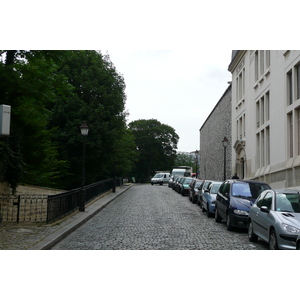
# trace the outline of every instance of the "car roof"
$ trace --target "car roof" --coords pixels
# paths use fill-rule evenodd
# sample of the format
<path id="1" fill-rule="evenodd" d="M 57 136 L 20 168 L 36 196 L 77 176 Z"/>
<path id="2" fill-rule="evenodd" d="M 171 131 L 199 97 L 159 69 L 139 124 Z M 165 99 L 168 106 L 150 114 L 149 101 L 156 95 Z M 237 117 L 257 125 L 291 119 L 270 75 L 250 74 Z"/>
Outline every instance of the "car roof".
<path id="1" fill-rule="evenodd" d="M 265 184 L 270 185 L 266 183 L 261 181 L 249 180 L 232 179 L 228 180 L 232 182 L 239 182 L 250 183 L 254 183 Z"/>
<path id="2" fill-rule="evenodd" d="M 285 189 L 273 189 L 273 190 L 276 194 L 281 193 L 297 194 L 299 194 L 300 192 L 300 191 L 296 189 L 291 189 L 287 188 Z"/>

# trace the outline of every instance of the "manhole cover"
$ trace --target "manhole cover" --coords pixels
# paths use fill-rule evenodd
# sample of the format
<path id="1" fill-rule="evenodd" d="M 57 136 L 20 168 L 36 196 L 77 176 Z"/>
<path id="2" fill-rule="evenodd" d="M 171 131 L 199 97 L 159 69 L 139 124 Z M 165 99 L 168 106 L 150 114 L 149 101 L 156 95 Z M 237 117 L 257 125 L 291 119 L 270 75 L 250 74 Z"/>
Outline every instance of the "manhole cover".
<path id="1" fill-rule="evenodd" d="M 34 231 L 30 229 L 26 229 L 20 228 L 18 229 L 10 229 L 6 230 L 9 232 L 22 233 L 30 233 L 34 232 Z"/>

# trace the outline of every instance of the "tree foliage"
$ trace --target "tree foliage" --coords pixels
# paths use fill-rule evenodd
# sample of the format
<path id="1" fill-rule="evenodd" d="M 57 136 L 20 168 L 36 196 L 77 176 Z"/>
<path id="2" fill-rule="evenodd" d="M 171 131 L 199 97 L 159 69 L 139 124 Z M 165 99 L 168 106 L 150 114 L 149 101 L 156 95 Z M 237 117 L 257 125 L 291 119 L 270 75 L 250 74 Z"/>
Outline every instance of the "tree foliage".
<path id="1" fill-rule="evenodd" d="M 159 121 L 154 119 L 146 120 L 142 119 L 129 123 L 129 127 L 133 133 L 139 154 L 135 169 L 135 173 L 138 178 L 147 178 L 152 175 L 158 170 L 171 170 L 174 164 L 179 137 L 171 126 L 160 123 Z"/>
<path id="2" fill-rule="evenodd" d="M 1 139 L 3 180 L 9 182 L 14 190 L 18 183 L 28 180 L 33 184 L 38 183 L 51 184 L 53 177 L 57 176 L 55 169 L 60 167 L 65 168 L 64 163 L 57 158 L 56 150 L 51 141 L 51 130 L 47 129 L 47 123 L 51 117 L 51 113 L 48 109 L 51 103 L 55 101 L 64 94 L 70 92 L 71 88 L 63 77 L 56 73 L 57 66 L 53 58 L 58 59 L 60 53 L 36 51 L 21 51 L 12 50 L 2 53 L 7 55 L 0 65 L 0 96 L 1 102 L 11 106 L 11 135 L 7 138 Z M 46 167 L 48 161 L 52 161 L 52 165 Z M 37 175 L 41 174 L 43 169 L 45 173 L 40 177 Z"/>
<path id="3" fill-rule="evenodd" d="M 2 159 L 2 180 L 10 183 L 13 188 L 19 183 L 26 183 L 65 188 L 71 188 L 78 187 L 80 182 L 82 161 L 82 138 L 79 128 L 82 122 L 86 121 L 90 129 L 86 142 L 86 182 L 91 183 L 112 176 L 116 171 L 124 176 L 129 173 L 135 158 L 135 150 L 134 139 L 126 126 L 126 120 L 125 103 L 126 99 L 124 78 L 117 72 L 108 55 L 95 51 L 31 51 L 12 50 L 8 51 L 0 50 L 0 96 L 1 102 L 12 106 L 11 125 L 11 136 L 1 140 L 0 144 Z M 117 168 L 112 168 L 115 161 L 122 161 Z M 125 152 L 124 161 L 121 157 Z"/>

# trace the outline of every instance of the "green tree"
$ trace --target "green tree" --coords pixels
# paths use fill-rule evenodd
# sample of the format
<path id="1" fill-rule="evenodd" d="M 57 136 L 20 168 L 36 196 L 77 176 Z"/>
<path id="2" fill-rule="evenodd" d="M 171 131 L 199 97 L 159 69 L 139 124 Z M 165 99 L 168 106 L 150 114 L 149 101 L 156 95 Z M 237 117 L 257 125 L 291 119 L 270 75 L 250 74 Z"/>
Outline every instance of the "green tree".
<path id="1" fill-rule="evenodd" d="M 136 163 L 134 171 L 137 178 L 142 178 L 146 179 L 153 175 L 156 170 L 171 170 L 174 164 L 179 137 L 171 126 L 161 123 L 157 120 L 152 119 L 148 120 L 139 120 L 129 123 L 129 128 L 133 133 L 139 154 L 137 163 Z"/>
<path id="2" fill-rule="evenodd" d="M 68 51 L 68 55 L 66 55 L 60 66 L 59 73 L 68 78 L 68 82 L 74 87 L 74 93 L 71 97 L 63 99 L 63 101 L 56 101 L 52 109 L 53 115 L 49 126 L 57 129 L 53 134 L 53 139 L 56 141 L 61 158 L 70 162 L 70 175 L 64 178 L 63 183 L 66 188 L 77 187 L 80 182 L 80 178 L 82 161 L 82 147 L 81 149 L 82 138 L 80 135 L 79 127 L 83 121 L 86 121 L 90 129 L 86 141 L 86 184 L 111 177 L 115 170 L 113 166 L 118 153 L 124 150 L 126 143 L 128 135 L 126 131 L 126 112 L 124 111 L 126 98 L 125 89 L 125 83 L 123 77 L 117 72 L 108 55 L 103 56 L 100 52 L 92 51 Z M 122 163 L 125 169 L 130 167 Z M 116 145 L 116 141 L 120 141 L 120 145 Z M 122 169 L 118 172 L 124 173 Z"/>
<path id="3" fill-rule="evenodd" d="M 90 129 L 86 142 L 86 184 L 90 183 L 116 175 L 124 175 L 129 173 L 136 156 L 134 138 L 130 130 L 126 126 L 126 119 L 127 114 L 124 110 L 126 98 L 124 78 L 117 72 L 108 55 L 95 51 L 50 51 L 0 50 L 0 98 L 3 104 L 11 105 L 12 109 L 11 128 L 11 135 L 7 138 L 0 140 L 2 181 L 8 181 L 14 189 L 18 183 L 26 183 L 65 188 L 73 188 L 78 187 L 80 183 L 82 160 L 82 138 L 79 128 L 82 122 L 86 121 Z"/>
<path id="4" fill-rule="evenodd" d="M 178 166 L 193 166 L 195 163 L 195 155 L 187 152 L 177 152 L 175 161 L 175 165 Z M 195 170 L 195 168 L 192 169 Z"/>
<path id="5" fill-rule="evenodd" d="M 29 182 L 33 184 L 44 184 L 51 185 L 53 181 L 66 166 L 64 162 L 58 159 L 56 149 L 52 144 L 51 139 L 51 131 L 46 127 L 52 112 L 48 109 L 56 99 L 70 93 L 72 88 L 67 82 L 65 78 L 56 72 L 60 58 L 61 52 L 49 51 L 21 51 L 13 50 L 5 51 L 0 51 L 1 56 L 0 67 L 0 98 L 3 104 L 11 105 L 11 133 L 9 137 L 2 139 L 0 143 L 2 160 L 3 181 L 7 181 L 14 190 L 19 182 Z"/>

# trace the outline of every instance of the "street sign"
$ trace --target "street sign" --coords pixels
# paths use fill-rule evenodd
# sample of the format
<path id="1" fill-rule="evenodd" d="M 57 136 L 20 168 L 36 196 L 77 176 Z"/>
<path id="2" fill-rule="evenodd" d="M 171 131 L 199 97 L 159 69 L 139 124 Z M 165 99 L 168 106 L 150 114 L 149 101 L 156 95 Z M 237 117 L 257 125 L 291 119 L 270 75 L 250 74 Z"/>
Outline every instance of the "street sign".
<path id="1" fill-rule="evenodd" d="M 11 135 L 10 134 L 10 128 L 11 110 L 11 106 L 2 104 L 1 106 L 0 104 L 0 135 L 5 136 Z"/>

